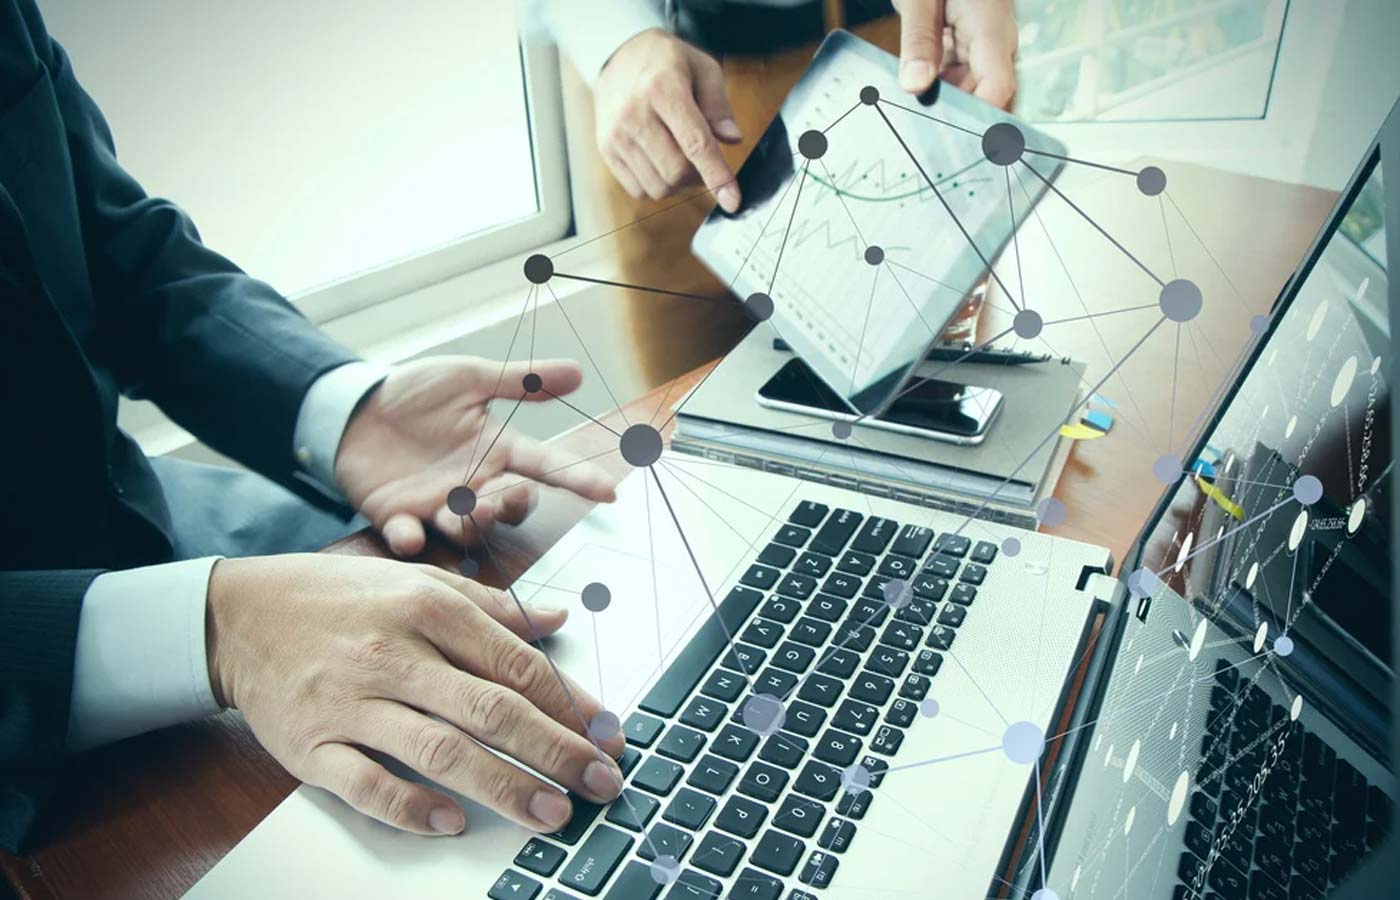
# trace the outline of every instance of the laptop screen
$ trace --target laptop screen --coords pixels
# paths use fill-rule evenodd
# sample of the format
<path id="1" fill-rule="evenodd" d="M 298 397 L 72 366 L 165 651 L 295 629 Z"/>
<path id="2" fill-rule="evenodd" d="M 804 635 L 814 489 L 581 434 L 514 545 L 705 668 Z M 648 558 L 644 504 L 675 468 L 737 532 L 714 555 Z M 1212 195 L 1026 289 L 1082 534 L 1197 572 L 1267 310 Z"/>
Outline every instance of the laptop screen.
<path id="1" fill-rule="evenodd" d="M 1391 494 L 1394 484 L 1390 423 L 1391 348 L 1386 231 L 1400 224 L 1388 220 L 1379 152 L 1363 168 L 1325 239 L 1272 316 L 1254 320 L 1257 350 L 1169 493 L 1125 572 L 1139 612 L 1127 622 L 1105 690 L 1078 773 L 1062 768 L 1055 789 L 1068 798 L 1049 882 L 1060 897 L 1321 897 L 1346 878 L 1386 834 L 1394 788 L 1387 761 L 1394 661 L 1391 657 Z"/>

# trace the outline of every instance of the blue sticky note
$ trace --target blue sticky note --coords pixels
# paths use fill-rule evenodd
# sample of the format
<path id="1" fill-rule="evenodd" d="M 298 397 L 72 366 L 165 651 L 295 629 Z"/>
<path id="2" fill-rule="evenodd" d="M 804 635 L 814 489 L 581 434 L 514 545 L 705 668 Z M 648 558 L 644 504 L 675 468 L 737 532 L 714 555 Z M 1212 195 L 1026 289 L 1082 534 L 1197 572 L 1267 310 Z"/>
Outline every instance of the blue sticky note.
<path id="1" fill-rule="evenodd" d="M 1082 420 L 1084 423 L 1106 432 L 1110 430 L 1113 424 L 1113 417 L 1109 414 L 1105 412 L 1096 410 L 1089 410 L 1083 415 Z"/>
<path id="2" fill-rule="evenodd" d="M 1214 479 L 1216 476 L 1216 469 L 1212 464 L 1203 459 L 1198 459 L 1192 467 L 1191 471 L 1209 479 Z"/>

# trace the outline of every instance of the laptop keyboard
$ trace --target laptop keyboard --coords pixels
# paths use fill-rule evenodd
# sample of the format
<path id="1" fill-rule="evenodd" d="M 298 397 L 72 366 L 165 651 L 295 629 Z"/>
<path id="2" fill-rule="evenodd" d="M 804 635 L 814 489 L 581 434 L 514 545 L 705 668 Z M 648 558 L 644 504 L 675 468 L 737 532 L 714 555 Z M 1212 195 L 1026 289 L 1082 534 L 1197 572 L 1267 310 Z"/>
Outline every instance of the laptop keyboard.
<path id="1" fill-rule="evenodd" d="M 1193 793 L 1174 900 L 1320 900 L 1348 875 L 1361 859 L 1384 839 L 1390 824 L 1390 799 L 1324 741 L 1294 721 L 1256 685 L 1242 682 L 1238 669 L 1220 661 L 1211 691 L 1207 733 L 1202 740 L 1203 761 L 1198 793 Z M 1253 779 L 1261 772 L 1282 731 L 1281 752 L 1249 803 Z M 1226 837 L 1198 892 L 1192 890 L 1219 834 Z M 1227 824 L 1238 815 L 1238 823 L 1232 830 Z"/>
<path id="2" fill-rule="evenodd" d="M 622 796 L 604 807 L 573 796 L 574 817 L 560 832 L 531 838 L 488 892 L 490 900 L 571 900 L 599 896 L 616 900 L 719 900 L 724 888 L 718 879 L 738 874 L 726 897 L 736 900 L 812 900 L 838 876 L 841 857 L 858 835 L 860 822 L 944 660 L 998 552 L 996 544 L 805 501 L 795 508 L 721 603 L 622 725 L 628 746 L 620 763 L 626 783 Z M 652 863 L 658 856 L 674 859 L 679 874 L 668 887 L 653 878 Z M 764 726 L 772 722 L 773 696 L 783 701 L 778 729 Z M 794 878 L 803 885 L 785 894 L 781 879 Z M 555 875 L 563 890 L 541 884 Z"/>

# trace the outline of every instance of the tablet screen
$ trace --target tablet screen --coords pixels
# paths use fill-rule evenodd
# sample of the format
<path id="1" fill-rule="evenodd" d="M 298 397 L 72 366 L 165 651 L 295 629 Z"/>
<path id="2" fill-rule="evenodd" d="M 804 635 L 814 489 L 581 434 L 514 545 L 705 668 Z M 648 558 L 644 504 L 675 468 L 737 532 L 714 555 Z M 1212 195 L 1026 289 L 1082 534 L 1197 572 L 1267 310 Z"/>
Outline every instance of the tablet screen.
<path id="1" fill-rule="evenodd" d="M 716 208 L 692 242 L 695 254 L 743 300 L 762 294 L 748 304 L 755 318 L 764 319 L 827 384 L 862 414 L 878 412 L 891 400 L 1012 235 L 1012 202 L 1019 223 L 1046 185 L 1020 165 L 998 166 L 983 149 L 983 134 L 992 126 L 1013 118 L 944 83 L 926 107 L 897 86 L 897 58 L 846 32 L 833 32 L 824 43 L 737 176 L 744 203 L 732 216 Z M 1063 146 L 1017 122 L 1026 145 L 1063 156 Z M 1025 160 L 1049 180 L 1062 164 L 1049 155 Z"/>

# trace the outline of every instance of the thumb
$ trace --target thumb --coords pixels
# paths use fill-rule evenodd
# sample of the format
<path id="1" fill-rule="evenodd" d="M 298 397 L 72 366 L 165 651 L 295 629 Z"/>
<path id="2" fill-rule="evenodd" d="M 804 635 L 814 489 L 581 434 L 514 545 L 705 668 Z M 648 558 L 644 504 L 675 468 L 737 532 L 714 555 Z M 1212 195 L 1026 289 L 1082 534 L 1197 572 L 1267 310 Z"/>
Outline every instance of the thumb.
<path id="1" fill-rule="evenodd" d="M 943 43 L 942 0 L 904 0 L 899 6 L 901 21 L 900 56 L 900 86 L 911 93 L 918 94 L 928 91 L 937 76 L 942 59 Z"/>
<path id="2" fill-rule="evenodd" d="M 691 67 L 694 78 L 694 92 L 697 105 L 717 138 L 726 143 L 734 144 L 743 139 L 728 99 L 721 66 L 714 58 L 698 50 L 691 50 Z"/>

